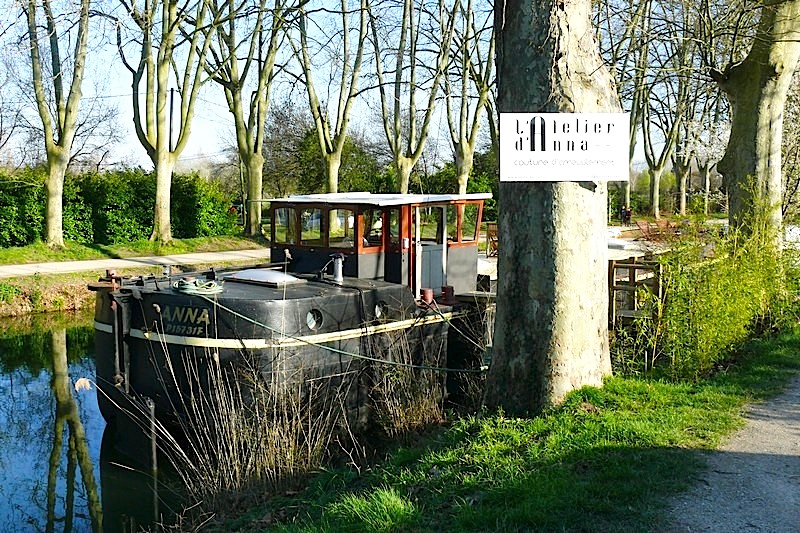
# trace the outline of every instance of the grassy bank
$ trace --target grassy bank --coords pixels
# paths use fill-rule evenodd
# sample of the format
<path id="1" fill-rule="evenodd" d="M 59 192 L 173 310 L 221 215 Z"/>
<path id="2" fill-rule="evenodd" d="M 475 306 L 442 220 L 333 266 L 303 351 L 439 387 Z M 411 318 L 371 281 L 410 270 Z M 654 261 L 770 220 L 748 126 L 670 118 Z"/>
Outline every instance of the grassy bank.
<path id="1" fill-rule="evenodd" d="M 22 264 L 101 259 L 113 259 L 148 256 L 249 249 L 261 247 L 263 242 L 243 237 L 226 236 L 176 240 L 167 245 L 146 241 L 133 242 L 122 245 L 105 246 L 70 243 L 63 249 L 52 249 L 42 243 L 24 247 L 0 249 L 0 264 Z M 81 309 L 94 306 L 94 294 L 87 290 L 87 284 L 96 281 L 103 271 L 61 274 L 37 275 L 0 279 L 0 317 L 17 316 L 33 313 Z M 120 275 L 145 275 L 161 273 L 163 268 L 144 266 L 120 271 Z M 228 264 L 198 265 L 185 266 L 183 269 L 203 269 L 211 266 L 222 267 Z"/>
<path id="2" fill-rule="evenodd" d="M 167 255 L 201 252 L 208 252 L 257 248 L 265 245 L 261 241 L 240 236 L 220 236 L 189 239 L 176 239 L 165 245 L 160 243 L 146 240 L 114 245 L 86 245 L 68 241 L 64 248 L 50 248 L 44 242 L 22 247 L 0 248 L 0 264 L 23 264 L 68 261 L 127 258 L 133 257 Z"/>
<path id="3" fill-rule="evenodd" d="M 691 485 L 703 462 L 697 450 L 713 449 L 723 437 L 742 425 L 743 405 L 775 395 L 800 368 L 800 333 L 796 331 L 772 338 L 748 342 L 731 366 L 708 379 L 686 384 L 638 378 L 610 378 L 603 389 L 586 388 L 572 394 L 564 405 L 533 419 L 511 419 L 498 414 L 468 418 L 410 444 L 392 449 L 383 461 L 363 469 L 341 468 L 318 473 L 300 495 L 275 497 L 266 504 L 238 515 L 236 510 L 216 521 L 220 530 L 352 531 L 644 531 L 662 529 L 667 498 Z"/>

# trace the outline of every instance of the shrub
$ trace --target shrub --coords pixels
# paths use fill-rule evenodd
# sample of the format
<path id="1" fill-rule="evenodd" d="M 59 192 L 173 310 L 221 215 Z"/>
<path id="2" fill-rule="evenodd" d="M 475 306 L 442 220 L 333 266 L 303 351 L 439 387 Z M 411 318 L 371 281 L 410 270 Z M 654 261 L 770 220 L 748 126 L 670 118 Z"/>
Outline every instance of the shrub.
<path id="1" fill-rule="evenodd" d="M 23 246 L 42 239 L 43 233 L 45 198 L 44 184 L 45 180 L 45 171 L 40 167 L 25 169 L 13 175 L 0 176 L 0 245 L 4 247 Z"/>
<path id="2" fill-rule="evenodd" d="M 155 190 L 155 176 L 138 169 L 86 175 L 81 180 L 82 192 L 90 206 L 93 232 L 95 242 L 101 244 L 112 244 L 146 239 L 150 236 L 153 221 Z"/>
<path id="3" fill-rule="evenodd" d="M 63 232 L 66 240 L 82 243 L 114 244 L 148 239 L 152 232 L 156 186 L 155 176 L 140 169 L 126 170 L 66 177 L 63 192 Z M 45 189 L 46 169 L 42 167 L 29 167 L 11 175 L 0 175 L 0 247 L 24 246 L 42 240 L 44 236 L 46 193 Z M 232 201 L 219 187 L 196 175 L 182 176 L 174 176 L 171 205 L 174 237 L 185 238 L 233 234 L 237 229 L 235 213 L 230 212 Z"/>
<path id="4" fill-rule="evenodd" d="M 237 215 L 235 211 L 231 211 L 232 199 L 227 196 L 217 184 L 209 182 L 196 174 L 177 176 L 173 177 L 171 209 L 173 236 L 177 238 L 186 238 L 233 234 L 237 229 Z"/>
<path id="5" fill-rule="evenodd" d="M 90 244 L 94 242 L 94 235 L 92 219 L 92 208 L 88 203 L 81 189 L 79 179 L 72 177 L 66 177 L 63 192 L 63 234 L 65 240 L 77 242 L 83 244 Z"/>
<path id="6" fill-rule="evenodd" d="M 663 268 L 663 301 L 644 291 L 641 295 L 649 312 L 635 323 L 633 335 L 630 331 L 618 332 L 616 350 L 617 370 L 645 370 L 652 361 L 675 378 L 697 379 L 727 362 L 736 348 L 761 329 L 778 325 L 792 315 L 792 292 L 789 288 L 796 278 L 785 254 L 781 255 L 757 236 L 745 237 L 735 234 L 730 236 L 697 238 L 681 242 L 669 253 L 659 258 Z"/>
<path id="7" fill-rule="evenodd" d="M 2 282 L 0 282 L 0 302 L 5 303 L 11 303 L 16 296 L 22 293 L 21 289 L 13 285 Z"/>
<path id="8" fill-rule="evenodd" d="M 145 173 L 140 168 L 115 172 L 85 176 L 82 183 L 83 194 L 91 203 L 93 231 L 96 243 L 109 244 L 148 239 L 152 231 L 156 187 L 154 173 Z M 174 175 L 171 196 L 171 219 L 174 238 L 188 238 L 231 234 L 236 231 L 236 215 L 230 212 L 232 201 L 217 185 L 208 182 L 198 175 Z"/>

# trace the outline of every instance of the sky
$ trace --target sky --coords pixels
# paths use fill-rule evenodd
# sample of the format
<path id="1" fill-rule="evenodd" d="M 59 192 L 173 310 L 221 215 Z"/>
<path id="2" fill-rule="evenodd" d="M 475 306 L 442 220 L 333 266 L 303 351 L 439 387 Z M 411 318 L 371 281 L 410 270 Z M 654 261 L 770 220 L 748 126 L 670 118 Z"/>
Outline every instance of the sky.
<path id="1" fill-rule="evenodd" d="M 233 144 L 233 124 L 219 86 L 209 81 L 201 90 L 196 106 L 196 111 L 192 124 L 192 131 L 186 148 L 181 155 L 180 162 L 191 166 L 193 162 L 222 159 L 225 149 Z M 134 166 L 141 166 L 148 169 L 152 168 L 152 164 L 143 148 L 136 137 L 133 121 L 133 109 L 130 74 L 122 68 L 118 68 L 107 87 L 96 88 L 90 85 L 84 89 L 84 98 L 102 97 L 108 104 L 117 106 L 118 112 L 117 124 L 121 131 L 121 141 L 114 149 L 111 161 L 125 161 Z M 175 106 L 177 116 L 179 103 L 179 97 L 176 91 Z M 175 119 L 175 139 L 179 120 Z"/>
<path id="2" fill-rule="evenodd" d="M 100 99 L 105 104 L 117 107 L 119 112 L 116 128 L 122 141 L 114 147 L 104 162 L 132 166 L 139 166 L 149 169 L 152 165 L 134 132 L 131 93 L 131 75 L 122 64 L 115 47 L 111 45 L 114 39 L 113 28 L 108 24 L 102 29 L 106 33 L 95 36 L 88 59 L 86 79 L 83 86 L 84 105 L 88 105 L 94 99 Z M 187 146 L 181 155 L 179 166 L 183 168 L 211 160 L 220 160 L 226 148 L 233 145 L 233 124 L 219 85 L 209 80 L 201 91 L 192 125 L 192 133 Z M 5 55 L 16 53 L 19 57 L 13 59 L 20 64 L 26 63 L 24 41 L 18 39 L 22 34 L 19 4 L 12 0 L 0 0 L 0 45 L 16 40 L 24 45 L 12 52 L 3 51 Z M 451 159 L 452 151 L 443 113 L 443 106 L 439 105 L 439 116 L 428 141 L 440 164 Z M 368 105 L 361 103 L 362 108 L 354 111 L 350 132 L 372 128 L 376 139 L 383 140 L 383 130 L 371 119 L 374 115 Z M 306 97 L 301 85 L 294 84 L 294 100 L 300 105 L 304 104 Z M 290 83 L 284 81 L 277 94 L 271 96 L 272 103 L 280 101 L 280 92 L 286 90 Z M 31 105 L 27 113 L 32 125 L 40 121 Z M 22 66 L 16 76 L 20 79 L 29 74 Z M 324 83 L 318 87 L 318 92 L 324 92 Z M 120 17 L 127 16 L 123 13 L 115 14 Z M 0 64 L 0 79 L 3 73 Z"/>

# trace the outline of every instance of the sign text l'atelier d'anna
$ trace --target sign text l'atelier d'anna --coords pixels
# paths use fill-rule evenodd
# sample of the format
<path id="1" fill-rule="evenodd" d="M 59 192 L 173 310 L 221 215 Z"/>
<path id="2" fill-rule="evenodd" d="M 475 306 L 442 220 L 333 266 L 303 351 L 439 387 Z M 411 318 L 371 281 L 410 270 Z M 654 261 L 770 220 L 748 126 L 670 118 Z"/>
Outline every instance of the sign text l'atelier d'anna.
<path id="1" fill-rule="evenodd" d="M 629 176 L 629 115 L 625 113 L 500 113 L 500 181 L 627 181 Z"/>

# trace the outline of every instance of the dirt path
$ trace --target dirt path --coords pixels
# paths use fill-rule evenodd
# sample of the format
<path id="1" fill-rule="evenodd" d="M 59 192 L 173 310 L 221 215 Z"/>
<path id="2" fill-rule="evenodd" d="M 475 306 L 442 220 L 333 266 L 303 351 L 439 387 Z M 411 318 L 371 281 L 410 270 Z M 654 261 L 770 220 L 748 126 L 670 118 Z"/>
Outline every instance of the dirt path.
<path id="1" fill-rule="evenodd" d="M 709 467 L 698 479 L 694 487 L 674 500 L 671 507 L 672 523 L 669 532 L 800 532 L 800 378 L 796 378 L 784 394 L 765 403 L 752 406 L 747 416 L 748 422 L 744 429 L 735 434 L 716 451 L 701 452 Z"/>

